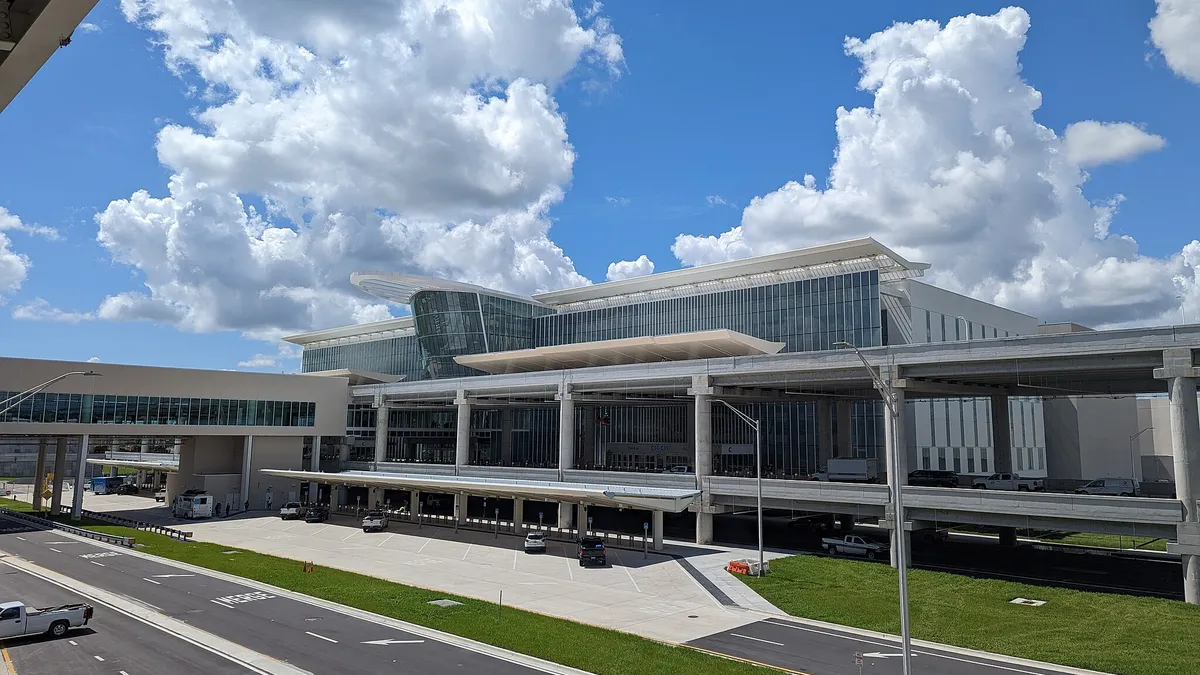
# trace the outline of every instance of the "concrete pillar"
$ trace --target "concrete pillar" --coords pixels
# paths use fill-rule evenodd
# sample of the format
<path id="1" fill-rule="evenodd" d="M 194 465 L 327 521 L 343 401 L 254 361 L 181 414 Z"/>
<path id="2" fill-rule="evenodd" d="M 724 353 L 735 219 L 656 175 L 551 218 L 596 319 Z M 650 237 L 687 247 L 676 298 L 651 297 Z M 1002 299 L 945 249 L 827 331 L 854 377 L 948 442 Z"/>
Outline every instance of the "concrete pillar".
<path id="1" fill-rule="evenodd" d="M 240 511 L 246 508 L 246 503 L 249 499 L 252 461 L 253 447 L 253 436 L 248 435 L 244 437 L 242 455 L 242 466 L 240 480 L 240 487 L 239 498 L 242 502 L 236 505 L 236 509 Z M 173 500 L 174 495 L 169 490 L 167 496 L 168 500 Z"/>
<path id="2" fill-rule="evenodd" d="M 373 469 L 378 471 L 381 465 L 387 460 L 388 430 L 389 407 L 377 401 L 376 408 L 375 443 L 374 464 Z"/>
<path id="3" fill-rule="evenodd" d="M 574 504 L 561 501 L 558 505 L 558 513 L 557 526 L 561 529 L 570 529 L 574 527 Z"/>
<path id="4" fill-rule="evenodd" d="M 150 439 L 142 438 L 140 445 L 140 451 L 143 455 L 150 451 Z"/>
<path id="5" fill-rule="evenodd" d="M 575 440 L 576 436 L 575 423 L 575 402 L 574 397 L 567 385 L 563 385 L 556 397 L 560 404 L 559 435 L 559 459 L 560 479 L 562 471 L 574 468 L 575 464 Z"/>
<path id="6" fill-rule="evenodd" d="M 81 436 L 78 460 L 73 496 L 71 515 L 71 520 L 80 520 L 82 516 L 83 499 L 84 493 L 83 482 L 86 478 L 87 455 L 89 448 L 89 436 L 85 434 Z"/>
<path id="7" fill-rule="evenodd" d="M 459 523 L 465 523 L 468 516 L 468 495 L 465 493 L 459 493 L 454 495 L 454 515 Z"/>
<path id="8" fill-rule="evenodd" d="M 515 533 L 520 534 L 523 532 L 525 501 L 523 498 L 518 497 L 514 499 L 513 510 L 513 528 Z"/>
<path id="9" fill-rule="evenodd" d="M 60 437 L 56 441 L 56 447 L 53 477 L 52 494 L 50 511 L 55 514 L 60 513 L 62 501 L 63 482 L 67 471 L 66 463 L 67 463 L 66 457 L 68 448 L 68 438 Z"/>
<path id="10" fill-rule="evenodd" d="M 836 450 L 834 446 L 833 423 L 833 406 L 830 400 L 822 399 L 817 402 L 816 409 L 816 420 L 818 435 L 818 440 L 816 458 L 816 465 L 808 467 L 808 472 L 812 474 L 825 469 L 830 458 L 836 455 Z"/>
<path id="11" fill-rule="evenodd" d="M 470 441 L 471 405 L 465 391 L 459 390 L 454 402 L 457 408 L 456 435 L 456 448 L 455 457 L 456 475 L 458 468 L 470 465 Z"/>
<path id="12" fill-rule="evenodd" d="M 851 458 L 855 456 L 852 439 L 852 402 L 848 400 L 838 400 L 833 408 L 836 416 L 836 423 L 837 433 L 836 446 L 833 456 L 843 458 Z"/>
<path id="13" fill-rule="evenodd" d="M 116 465 L 108 467 L 108 477 L 118 477 L 118 468 Z"/>
<path id="14" fill-rule="evenodd" d="M 664 518 L 664 512 L 660 510 L 656 510 L 652 512 L 651 528 L 652 540 L 652 546 L 653 550 L 659 551 L 663 550 Z"/>
<path id="15" fill-rule="evenodd" d="M 892 495 L 908 483 L 908 457 L 905 427 L 905 394 L 903 389 L 895 386 L 898 377 L 896 373 L 887 369 L 881 369 L 880 375 L 884 382 L 892 386 L 893 404 L 899 415 L 893 416 L 885 404 L 884 411 L 885 447 L 885 460 L 888 485 Z M 903 530 L 899 535 L 892 535 L 890 545 L 890 562 L 894 568 L 899 566 L 900 553 L 899 548 L 900 544 L 910 545 L 910 534 Z"/>
<path id="16" fill-rule="evenodd" d="M 701 511 L 696 512 L 696 543 L 700 545 L 712 544 L 713 539 L 713 514 L 709 512 Z"/>
<path id="17" fill-rule="evenodd" d="M 715 392 L 709 376 L 693 376 L 692 387 L 687 391 L 694 399 L 695 470 L 697 483 L 697 489 L 701 490 L 701 497 L 696 517 L 696 544 L 710 544 L 712 540 L 712 514 L 707 508 L 711 503 L 711 494 L 708 490 L 707 478 L 712 475 L 713 465 L 712 422 L 712 397 Z"/>
<path id="18" fill-rule="evenodd" d="M 501 419 L 501 437 L 500 460 L 502 466 L 513 466 L 513 461 L 512 456 L 514 447 L 513 430 L 513 423 L 514 409 L 507 407 L 501 409 L 500 413 Z"/>
<path id="19" fill-rule="evenodd" d="M 410 490 L 409 501 L 409 508 L 410 520 L 414 520 L 416 517 L 418 512 L 420 497 L 420 490 Z"/>
<path id="20" fill-rule="evenodd" d="M 999 542 L 1001 546 L 1009 547 L 1013 547 L 1017 546 L 1017 533 L 1016 528 L 1010 527 L 1001 527 L 999 530 Z"/>
<path id="21" fill-rule="evenodd" d="M 320 460 L 321 436 L 315 435 L 312 441 L 312 448 L 308 470 L 312 472 L 320 472 Z M 308 488 L 308 498 L 309 502 L 314 504 L 319 503 L 319 484 L 315 482 L 310 482 Z"/>
<path id="22" fill-rule="evenodd" d="M 1197 401 L 1197 380 L 1200 376 L 1200 368 L 1195 367 L 1190 347 L 1164 350 L 1164 367 L 1154 371 L 1154 378 L 1167 380 L 1176 495 L 1183 507 L 1184 521 L 1178 527 L 1179 550 L 1182 566 L 1185 601 L 1191 604 L 1200 604 L 1200 547 L 1195 544 L 1200 516 L 1197 500 L 1200 496 L 1200 412 Z"/>
<path id="23" fill-rule="evenodd" d="M 31 502 L 33 511 L 41 511 L 44 500 L 43 493 L 46 474 L 46 464 L 47 442 L 46 437 L 39 439 L 39 448 L 37 458 Z"/>
<path id="24" fill-rule="evenodd" d="M 848 533 L 854 529 L 855 521 L 855 517 L 851 514 L 837 514 L 839 530 L 843 533 Z"/>
<path id="25" fill-rule="evenodd" d="M 992 473 L 1011 473 L 1013 468 L 1011 441 L 1011 414 L 1007 395 L 992 395 L 990 399 L 990 413 L 992 433 L 993 459 Z"/>

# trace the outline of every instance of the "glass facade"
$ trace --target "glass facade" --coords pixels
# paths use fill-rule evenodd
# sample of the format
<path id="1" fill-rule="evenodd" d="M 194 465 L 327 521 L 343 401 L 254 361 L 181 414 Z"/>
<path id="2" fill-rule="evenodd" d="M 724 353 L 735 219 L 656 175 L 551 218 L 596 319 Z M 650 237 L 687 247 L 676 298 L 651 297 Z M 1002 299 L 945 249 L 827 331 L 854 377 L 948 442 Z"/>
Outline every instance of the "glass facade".
<path id="1" fill-rule="evenodd" d="M 453 360 L 456 356 L 525 349 L 533 346 L 531 322 L 534 316 L 553 311 L 528 302 L 476 293 L 443 291 L 421 291 L 413 295 L 412 302 L 413 315 L 422 353 L 425 373 L 432 379 L 478 375 L 483 373 L 460 365 Z"/>
<path id="2" fill-rule="evenodd" d="M 343 369 L 355 369 L 404 376 L 407 381 L 426 379 L 420 343 L 416 334 L 377 340 L 304 349 L 302 359 L 302 371 L 309 372 Z"/>
<path id="3" fill-rule="evenodd" d="M 87 394 L 40 393 L 32 396 L 0 416 L 0 422 L 110 424 L 307 427 L 315 424 L 315 402 L 247 400 Z M 17 396 L 21 392 L 0 392 L 0 401 Z"/>

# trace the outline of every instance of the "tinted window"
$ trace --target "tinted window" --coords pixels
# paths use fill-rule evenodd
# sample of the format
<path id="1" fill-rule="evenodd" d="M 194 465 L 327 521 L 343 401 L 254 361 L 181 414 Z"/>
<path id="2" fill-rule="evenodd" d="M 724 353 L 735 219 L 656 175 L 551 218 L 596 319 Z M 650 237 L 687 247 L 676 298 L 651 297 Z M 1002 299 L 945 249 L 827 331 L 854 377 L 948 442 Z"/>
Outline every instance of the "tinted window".
<path id="1" fill-rule="evenodd" d="M 12 607 L 4 610 L 0 614 L 0 620 L 6 620 L 19 618 L 20 614 L 20 607 Z"/>

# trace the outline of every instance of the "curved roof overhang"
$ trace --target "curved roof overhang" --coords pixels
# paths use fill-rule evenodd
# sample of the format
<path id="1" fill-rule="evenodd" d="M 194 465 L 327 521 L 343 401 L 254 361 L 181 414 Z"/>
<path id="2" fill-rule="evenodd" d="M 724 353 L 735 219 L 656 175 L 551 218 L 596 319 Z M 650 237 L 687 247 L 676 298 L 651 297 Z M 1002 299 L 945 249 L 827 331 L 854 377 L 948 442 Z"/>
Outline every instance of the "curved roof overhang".
<path id="1" fill-rule="evenodd" d="M 472 284 L 410 274 L 399 274 L 362 272 L 352 274 L 350 280 L 353 285 L 374 296 L 399 304 L 409 305 L 414 295 L 421 291 L 445 291 L 473 293 L 516 300 L 535 305 L 543 304 L 529 297 L 512 294 Z"/>
<path id="2" fill-rule="evenodd" d="M 617 485 L 428 475 L 354 471 L 333 473 L 272 469 L 260 469 L 263 474 L 306 482 L 392 489 L 412 489 L 440 493 L 465 493 L 481 496 L 567 502 L 622 508 L 631 508 L 666 511 L 676 513 L 686 510 L 700 495 L 699 490 L 688 490 Z"/>
<path id="3" fill-rule="evenodd" d="M 170 473 L 177 472 L 179 467 L 177 463 L 145 462 L 141 461 L 119 460 L 114 460 L 95 458 L 89 458 L 86 463 L 94 465 L 111 466 L 158 471 L 162 471 Z"/>

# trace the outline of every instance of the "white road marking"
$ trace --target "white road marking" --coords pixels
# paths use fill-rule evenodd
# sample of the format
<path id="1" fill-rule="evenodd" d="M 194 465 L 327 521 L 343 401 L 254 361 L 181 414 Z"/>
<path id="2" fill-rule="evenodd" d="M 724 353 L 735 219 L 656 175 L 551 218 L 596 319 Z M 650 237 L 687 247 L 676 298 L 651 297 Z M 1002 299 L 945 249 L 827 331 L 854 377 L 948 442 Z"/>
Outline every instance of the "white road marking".
<path id="1" fill-rule="evenodd" d="M 102 662 L 106 660 L 100 656 L 96 655 L 93 657 L 98 661 Z"/>
<path id="2" fill-rule="evenodd" d="M 78 643 L 73 640 L 69 640 L 68 642 L 73 646 L 78 646 Z"/>
<path id="3" fill-rule="evenodd" d="M 106 566 L 102 563 L 101 563 L 93 561 L 89 561 L 91 564 L 103 567 Z"/>
<path id="4" fill-rule="evenodd" d="M 244 593 L 219 597 L 213 601 L 223 603 L 228 605 L 239 604 L 274 598 L 275 596 L 269 593 L 261 591 L 255 591 Z"/>
<path id="5" fill-rule="evenodd" d="M 289 531 L 294 528 L 304 524 L 304 522 L 300 521 L 283 529 L 282 531 L 285 532 Z"/>
<path id="6" fill-rule="evenodd" d="M 381 639 L 383 640 L 365 641 L 361 644 L 366 644 L 386 646 L 393 644 L 418 644 L 426 642 L 420 639 L 414 640 L 407 640 Z"/>
<path id="7" fill-rule="evenodd" d="M 126 671 L 120 670 L 122 671 L 118 671 L 119 675 L 129 675 Z"/>
<path id="8" fill-rule="evenodd" d="M 565 560 L 570 580 L 573 581 L 573 573 L 571 565 L 572 559 L 568 558 Z"/>
<path id="9" fill-rule="evenodd" d="M 383 544 L 390 540 L 392 537 L 397 536 L 393 533 L 388 535 L 385 539 L 381 540 L 379 544 L 376 545 L 379 547 L 383 546 Z"/>
<path id="10" fill-rule="evenodd" d="M 188 577 L 192 577 L 197 576 L 194 574 L 162 574 L 158 575 L 151 575 L 155 578 L 167 578 Z"/>
<path id="11" fill-rule="evenodd" d="M 513 570 L 516 570 L 519 550 L 514 550 L 513 560 L 512 567 Z"/>
<path id="12" fill-rule="evenodd" d="M 161 582 L 159 582 L 149 578 L 143 578 L 143 580 L 156 585 L 161 585 Z"/>
<path id="13" fill-rule="evenodd" d="M 342 541 L 345 541 L 359 533 L 356 531 L 352 531 L 349 535 L 345 537 Z"/>
<path id="14" fill-rule="evenodd" d="M 759 642 L 766 643 L 778 646 L 786 646 L 782 643 L 776 642 L 755 637 L 734 633 L 730 633 L 731 636 L 740 638 Z"/>
<path id="15" fill-rule="evenodd" d="M 467 549 L 462 558 L 465 561 L 471 550 L 473 546 L 473 544 L 468 544 L 468 545 Z"/>
<path id="16" fill-rule="evenodd" d="M 49 545 L 61 545 L 68 544 L 83 543 L 85 542 L 65 541 L 49 541 L 42 543 Z"/>
<path id="17" fill-rule="evenodd" d="M 323 636 L 313 632 L 305 631 L 305 633 L 311 636 L 333 643 L 338 643 L 338 641 L 334 639 Z"/>
<path id="18" fill-rule="evenodd" d="M 422 552 L 427 545 L 431 542 L 431 539 L 427 539 L 417 552 L 418 554 Z"/>
<path id="19" fill-rule="evenodd" d="M 519 585 L 557 585 L 557 582 L 519 582 Z"/>
<path id="20" fill-rule="evenodd" d="M 227 608 L 232 608 L 232 605 L 227 604 L 223 602 L 216 600 L 212 600 L 210 601 L 214 603 L 223 606 Z"/>
<path id="21" fill-rule="evenodd" d="M 62 553 L 62 551 L 54 548 L 50 546 L 49 550 L 60 553 Z"/>
<path id="22" fill-rule="evenodd" d="M 618 553 L 614 549 L 613 551 L 614 556 L 617 560 L 618 565 L 625 571 L 629 579 L 635 588 L 636 592 L 641 593 L 640 587 L 639 587 L 630 570 L 627 566 L 624 566 Z"/>
<path id="23" fill-rule="evenodd" d="M 24 541 L 28 541 L 24 538 L 19 536 L 15 537 L 19 540 Z"/>
<path id="24" fill-rule="evenodd" d="M 319 533 L 322 532 L 332 526 L 328 525 L 325 525 L 309 534 L 311 535 L 309 536 L 314 536 Z"/>

